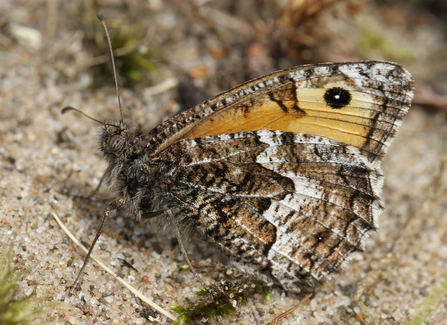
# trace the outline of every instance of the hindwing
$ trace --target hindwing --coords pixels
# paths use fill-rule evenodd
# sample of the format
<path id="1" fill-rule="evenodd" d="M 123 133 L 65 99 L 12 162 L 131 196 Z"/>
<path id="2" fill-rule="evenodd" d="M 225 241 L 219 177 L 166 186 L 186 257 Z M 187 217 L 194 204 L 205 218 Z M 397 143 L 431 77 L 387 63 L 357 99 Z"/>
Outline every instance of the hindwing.
<path id="1" fill-rule="evenodd" d="M 376 228 L 376 220 L 383 208 L 380 199 L 383 174 L 355 149 L 323 137 L 277 131 L 261 130 L 257 131 L 182 140 L 175 143 L 159 157 L 165 162 L 175 160 L 179 169 L 169 193 L 181 209 L 177 216 L 179 224 L 193 230 L 208 242 L 241 264 L 249 265 L 269 274 L 286 289 L 293 290 L 299 287 L 312 287 L 327 275 L 337 270 L 353 251 L 363 251 L 363 240 L 369 230 Z"/>

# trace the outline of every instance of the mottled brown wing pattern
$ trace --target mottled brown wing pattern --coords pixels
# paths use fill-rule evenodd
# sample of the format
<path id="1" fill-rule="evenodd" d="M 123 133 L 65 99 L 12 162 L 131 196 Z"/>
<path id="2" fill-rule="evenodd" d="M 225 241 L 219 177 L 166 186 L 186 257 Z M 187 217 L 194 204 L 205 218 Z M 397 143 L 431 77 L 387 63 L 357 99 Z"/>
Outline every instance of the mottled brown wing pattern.
<path id="1" fill-rule="evenodd" d="M 307 65 L 273 73 L 249 82 L 216 96 L 205 102 L 166 121 L 146 134 L 127 125 L 106 125 L 102 130 L 100 147 L 108 163 L 106 178 L 130 213 L 137 218 L 160 216 L 155 222 L 163 226 L 170 225 L 162 212 L 170 210 L 184 232 L 199 236 L 238 263 L 267 274 L 286 289 L 312 288 L 330 274 L 339 270 L 353 252 L 363 250 L 363 241 L 368 231 L 377 228 L 377 219 L 383 209 L 380 199 L 383 180 L 380 164 L 411 104 L 413 84 L 411 76 L 404 68 L 389 62 L 366 61 Z M 122 145 L 117 152 L 111 144 L 117 137 Z"/>
<path id="2" fill-rule="evenodd" d="M 179 223 L 196 233 L 228 256 L 242 264 L 246 264 L 268 274 L 278 283 L 288 290 L 296 290 L 301 287 L 313 287 L 327 275 L 337 270 L 353 251 L 363 251 L 363 239 L 368 231 L 376 228 L 375 220 L 382 209 L 380 198 L 382 179 L 380 171 L 374 169 L 369 161 L 360 155 L 358 150 L 326 138 L 286 132 L 262 130 L 258 131 L 183 140 L 174 144 L 160 157 L 164 161 L 175 160 L 182 157 L 178 163 L 179 169 L 174 184 L 183 184 L 177 192 L 174 188 L 169 192 L 182 209 L 178 216 Z"/>

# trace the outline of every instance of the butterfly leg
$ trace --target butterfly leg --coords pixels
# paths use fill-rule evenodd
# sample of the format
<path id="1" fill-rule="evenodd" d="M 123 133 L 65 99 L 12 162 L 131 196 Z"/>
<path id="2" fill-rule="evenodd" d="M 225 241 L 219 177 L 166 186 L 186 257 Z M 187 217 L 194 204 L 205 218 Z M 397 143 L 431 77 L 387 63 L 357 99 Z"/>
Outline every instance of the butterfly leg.
<path id="1" fill-rule="evenodd" d="M 97 231 L 94 239 L 84 260 L 84 263 L 74 283 L 71 287 L 75 287 L 78 282 L 80 279 L 87 264 L 89 258 L 97 241 L 99 238 L 103 227 L 108 217 L 110 212 L 118 209 L 124 204 L 124 200 L 123 199 L 119 199 L 112 202 L 108 204 L 109 205 L 105 208 L 103 216 L 100 222 L 99 227 Z"/>
<path id="2" fill-rule="evenodd" d="M 161 214 L 167 214 L 171 221 L 180 249 L 194 276 L 198 279 L 202 286 L 204 288 L 215 297 L 216 295 L 215 291 L 210 289 L 208 285 L 204 281 L 200 275 L 196 270 L 189 258 L 182 241 L 181 235 L 174 217 L 170 209 L 165 210 L 150 212 L 146 212 L 143 214 L 143 218 L 147 219 L 159 216 Z"/>
<path id="3" fill-rule="evenodd" d="M 96 187 L 91 193 L 88 197 L 90 198 L 97 194 L 97 192 L 99 192 L 101 186 L 106 176 L 106 175 L 105 171 L 103 175 L 100 180 L 100 181 Z"/>
<path id="4" fill-rule="evenodd" d="M 141 213 L 142 218 L 145 219 L 149 219 L 154 218 L 166 213 L 165 210 L 159 211 L 150 211 L 142 210 Z"/>

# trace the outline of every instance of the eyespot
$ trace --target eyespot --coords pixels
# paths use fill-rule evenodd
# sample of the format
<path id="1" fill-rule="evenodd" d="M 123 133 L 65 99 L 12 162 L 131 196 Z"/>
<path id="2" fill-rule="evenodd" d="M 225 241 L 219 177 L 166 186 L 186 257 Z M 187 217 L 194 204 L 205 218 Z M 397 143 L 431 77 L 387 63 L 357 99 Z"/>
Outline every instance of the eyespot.
<path id="1" fill-rule="evenodd" d="M 115 152 L 121 149 L 123 146 L 125 142 L 125 138 L 121 135 L 117 134 L 109 138 L 107 143 L 108 147 L 111 152 Z"/>
<path id="2" fill-rule="evenodd" d="M 340 109 L 350 104 L 352 97 L 351 93 L 347 90 L 339 87 L 335 87 L 327 90 L 325 94 L 324 93 L 324 98 L 328 106 L 335 109 Z"/>

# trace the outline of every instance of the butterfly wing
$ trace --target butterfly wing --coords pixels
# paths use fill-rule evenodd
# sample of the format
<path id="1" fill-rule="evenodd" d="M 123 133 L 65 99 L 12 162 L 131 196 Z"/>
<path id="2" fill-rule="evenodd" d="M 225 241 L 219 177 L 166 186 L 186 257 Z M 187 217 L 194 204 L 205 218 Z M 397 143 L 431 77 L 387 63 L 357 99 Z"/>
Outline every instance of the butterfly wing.
<path id="1" fill-rule="evenodd" d="M 167 193 L 180 226 L 203 238 L 224 253 L 237 261 L 266 273 L 288 290 L 314 286 L 326 276 L 338 270 L 354 251 L 363 251 L 363 241 L 368 231 L 377 227 L 377 219 L 383 209 L 380 199 L 383 180 L 380 163 L 409 108 L 412 96 L 412 82 L 410 74 L 399 66 L 385 62 L 356 62 L 299 67 L 275 73 L 250 82 L 218 96 L 165 122 L 151 132 L 148 157 L 154 157 L 167 166 L 175 166 Z"/>
<path id="2" fill-rule="evenodd" d="M 276 131 L 263 130 L 226 135 L 219 135 L 195 139 L 187 139 L 177 142 L 162 157 L 167 160 L 182 156 L 179 165 L 179 172 L 170 193 L 182 210 L 177 217 L 180 225 L 191 230 L 224 253 L 241 263 L 249 265 L 272 277 L 287 289 L 294 290 L 300 287 L 312 287 L 327 275 L 337 270 L 353 251 L 363 251 L 363 239 L 368 231 L 376 228 L 376 220 L 383 208 L 380 200 L 382 176 L 359 151 L 323 137 Z"/>
<path id="3" fill-rule="evenodd" d="M 408 111 L 413 95 L 413 83 L 410 74 L 402 67 L 393 63 L 376 61 L 337 63 L 302 66 L 274 73 L 244 84 L 209 100 L 161 124 L 151 132 L 153 140 L 150 144 L 152 154 L 156 155 L 174 142 L 182 138 L 198 138 L 206 136 L 264 129 L 307 134 L 327 137 L 357 148 L 371 161 L 380 163 L 393 139 L 402 119 Z"/>

